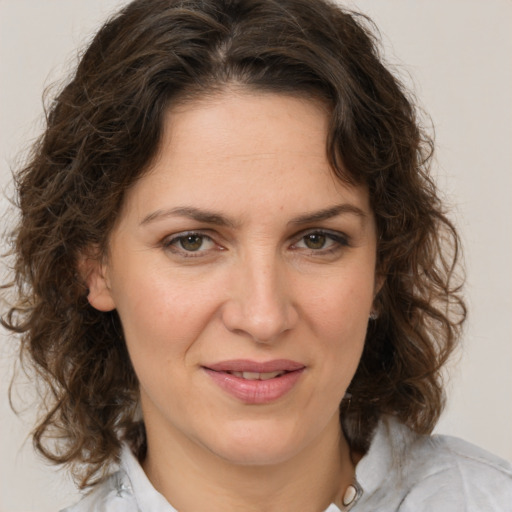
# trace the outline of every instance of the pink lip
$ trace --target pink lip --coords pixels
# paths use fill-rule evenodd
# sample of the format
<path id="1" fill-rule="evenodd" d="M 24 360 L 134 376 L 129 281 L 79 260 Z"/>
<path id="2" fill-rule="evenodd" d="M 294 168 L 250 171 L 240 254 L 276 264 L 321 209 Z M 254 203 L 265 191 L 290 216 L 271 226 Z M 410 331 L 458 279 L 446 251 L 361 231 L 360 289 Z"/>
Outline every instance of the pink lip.
<path id="1" fill-rule="evenodd" d="M 289 371 L 289 372 L 305 368 L 303 364 L 290 360 L 280 359 L 263 362 L 258 362 L 250 360 L 239 359 L 205 365 L 206 368 L 219 372 L 230 372 L 234 371 L 241 372 L 255 372 L 262 373 L 278 371 Z"/>
<path id="2" fill-rule="evenodd" d="M 289 360 L 275 360 L 264 362 L 259 362 L 247 360 L 232 360 L 203 366 L 204 370 L 220 388 L 232 396 L 248 404 L 266 404 L 277 400 L 289 392 L 297 383 L 305 369 L 305 365 Z M 228 372 L 251 372 L 264 373 L 282 371 L 288 372 L 280 376 L 266 380 L 248 380 L 231 374 Z"/>

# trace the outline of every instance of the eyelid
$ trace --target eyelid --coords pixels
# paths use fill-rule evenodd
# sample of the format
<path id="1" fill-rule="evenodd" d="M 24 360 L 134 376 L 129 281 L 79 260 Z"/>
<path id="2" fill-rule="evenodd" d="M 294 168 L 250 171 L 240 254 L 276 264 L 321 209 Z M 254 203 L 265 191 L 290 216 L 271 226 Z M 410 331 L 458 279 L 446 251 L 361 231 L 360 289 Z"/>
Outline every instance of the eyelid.
<path id="1" fill-rule="evenodd" d="M 174 233 L 163 238 L 160 244 L 163 248 L 183 257 L 189 258 L 192 257 L 201 257 L 206 255 L 215 249 L 209 249 L 193 251 L 188 251 L 178 246 L 177 244 L 179 240 L 189 236 L 199 236 L 205 240 L 209 241 L 217 247 L 217 250 L 223 250 L 224 248 L 214 240 L 212 236 L 206 234 L 204 230 L 186 230 L 178 233 Z"/>
<path id="2" fill-rule="evenodd" d="M 174 254 L 186 258 L 196 258 L 206 256 L 214 251 L 222 251 L 226 249 L 214 239 L 214 237 L 207 234 L 207 230 L 198 229 L 196 230 L 186 230 L 168 235 L 161 240 L 160 244 L 165 250 L 169 250 Z M 333 253 L 345 247 L 351 246 L 350 237 L 344 233 L 339 231 L 322 228 L 308 228 L 294 235 L 292 240 L 291 249 L 296 250 L 308 251 L 312 254 L 319 255 Z M 178 246 L 179 240 L 188 236 L 194 236 L 194 234 L 206 240 L 211 242 L 215 247 L 207 249 L 194 251 L 188 251 Z M 297 244 L 310 234 L 320 234 L 325 236 L 333 242 L 328 247 L 320 249 L 310 249 L 306 247 L 296 247 Z"/>
<path id="3" fill-rule="evenodd" d="M 351 245 L 349 236 L 342 232 L 338 231 L 321 228 L 311 228 L 303 231 L 299 233 L 294 237 L 295 240 L 291 246 L 295 245 L 299 242 L 305 237 L 311 234 L 319 234 L 324 235 L 332 240 L 338 244 L 337 248 L 346 247 Z M 334 250 L 329 248 L 327 249 L 320 249 L 316 250 L 310 249 L 310 251 L 320 254 L 324 251 L 325 252 Z"/>

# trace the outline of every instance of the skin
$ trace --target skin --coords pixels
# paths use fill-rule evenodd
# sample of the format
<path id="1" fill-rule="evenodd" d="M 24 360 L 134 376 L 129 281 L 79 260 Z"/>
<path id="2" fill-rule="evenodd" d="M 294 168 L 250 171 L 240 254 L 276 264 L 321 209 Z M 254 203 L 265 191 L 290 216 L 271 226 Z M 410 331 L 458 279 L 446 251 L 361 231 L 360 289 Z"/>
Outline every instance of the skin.
<path id="1" fill-rule="evenodd" d="M 370 311 L 378 286 L 376 275 L 376 227 L 366 188 L 345 185 L 333 176 L 325 152 L 328 122 L 326 109 L 318 102 L 280 94 L 234 90 L 173 108 L 168 113 L 160 151 L 150 170 L 127 193 L 123 209 L 110 239 L 108 257 L 93 264 L 89 275 L 90 303 L 100 311 L 118 309 L 130 355 L 140 383 L 140 397 L 148 438 L 148 454 L 142 465 L 153 485 L 180 511 L 295 510 L 317 512 L 338 501 L 353 477 L 354 465 L 340 427 L 338 408 L 360 360 Z M 294 387 L 281 398 L 264 404 L 247 404 L 222 390 L 205 372 L 203 367 L 234 358 L 261 362 L 285 358 L 306 366 Z M 328 218 L 312 219 L 312 214 L 337 206 Z M 213 213 L 218 216 L 199 219 L 191 209 Z"/>

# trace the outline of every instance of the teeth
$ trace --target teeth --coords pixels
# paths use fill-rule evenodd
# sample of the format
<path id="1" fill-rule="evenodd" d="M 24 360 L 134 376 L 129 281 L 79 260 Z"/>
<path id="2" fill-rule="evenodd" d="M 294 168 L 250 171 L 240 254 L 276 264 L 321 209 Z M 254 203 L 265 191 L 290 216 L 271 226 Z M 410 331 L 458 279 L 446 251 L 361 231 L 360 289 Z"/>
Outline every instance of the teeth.
<path id="1" fill-rule="evenodd" d="M 274 372 L 261 373 L 258 375 L 260 375 L 259 379 L 262 380 L 266 380 L 274 378 L 284 373 L 285 372 L 280 371 L 276 371 Z"/>
<path id="2" fill-rule="evenodd" d="M 285 371 L 263 372 L 265 373 L 251 372 L 244 372 L 232 371 L 231 374 L 237 377 L 242 378 L 248 380 L 268 380 L 276 377 L 282 375 Z"/>
<path id="3" fill-rule="evenodd" d="M 259 380 L 261 374 L 256 372 L 243 372 L 241 377 L 247 380 Z"/>

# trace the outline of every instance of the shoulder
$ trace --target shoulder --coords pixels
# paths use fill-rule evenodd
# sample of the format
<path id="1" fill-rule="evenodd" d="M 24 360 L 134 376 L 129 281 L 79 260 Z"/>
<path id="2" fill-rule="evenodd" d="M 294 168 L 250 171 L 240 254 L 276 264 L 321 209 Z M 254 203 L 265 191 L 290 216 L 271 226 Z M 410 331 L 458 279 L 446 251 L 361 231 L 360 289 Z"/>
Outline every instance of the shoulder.
<path id="1" fill-rule="evenodd" d="M 415 482 L 404 502 L 403 510 L 418 510 L 417 504 L 419 499 L 423 501 L 429 499 L 429 509 L 442 510 L 453 510 L 464 505 L 465 510 L 473 510 L 512 511 L 512 467 L 510 463 L 476 446 L 455 437 L 436 435 L 429 437 L 421 436 L 411 448 L 411 456 L 406 466 Z M 448 507 L 448 503 L 453 503 L 452 508 Z M 414 506 L 407 507 L 408 503 Z"/>
<path id="2" fill-rule="evenodd" d="M 371 490 L 386 489 L 394 496 L 395 503 L 388 509 L 403 512 L 417 512 L 434 510 L 440 512 L 459 510 L 480 512 L 481 510 L 512 512 L 512 464 L 478 447 L 455 437 L 438 435 L 426 436 L 417 435 L 395 420 L 388 418 L 381 421 L 368 455 L 368 459 L 363 467 L 363 478 L 371 467 L 379 473 L 379 481 L 369 479 Z"/>
<path id="3" fill-rule="evenodd" d="M 138 512 L 138 508 L 132 493 L 130 484 L 126 479 L 125 473 L 121 470 L 111 475 L 104 481 L 96 486 L 77 503 L 61 511 L 62 512 Z"/>
<path id="4" fill-rule="evenodd" d="M 135 456 L 127 445 L 123 445 L 120 456 L 119 470 L 109 476 L 106 480 L 94 487 L 92 491 L 76 504 L 60 512 L 177 512 L 151 484 Z"/>

